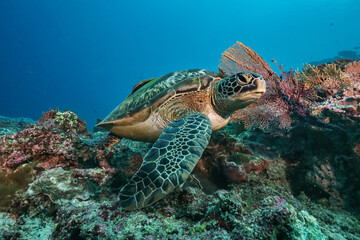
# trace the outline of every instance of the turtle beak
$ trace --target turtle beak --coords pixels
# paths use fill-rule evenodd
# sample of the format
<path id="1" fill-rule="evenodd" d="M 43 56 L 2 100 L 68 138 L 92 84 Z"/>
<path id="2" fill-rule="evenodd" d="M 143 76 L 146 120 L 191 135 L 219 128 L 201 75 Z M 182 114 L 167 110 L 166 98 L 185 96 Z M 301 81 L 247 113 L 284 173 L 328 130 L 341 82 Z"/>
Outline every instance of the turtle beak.
<path id="1" fill-rule="evenodd" d="M 265 93 L 266 91 L 266 83 L 265 81 L 262 77 L 260 78 L 255 79 L 255 84 L 257 87 L 254 91 L 253 93 L 259 94 L 261 95 Z"/>

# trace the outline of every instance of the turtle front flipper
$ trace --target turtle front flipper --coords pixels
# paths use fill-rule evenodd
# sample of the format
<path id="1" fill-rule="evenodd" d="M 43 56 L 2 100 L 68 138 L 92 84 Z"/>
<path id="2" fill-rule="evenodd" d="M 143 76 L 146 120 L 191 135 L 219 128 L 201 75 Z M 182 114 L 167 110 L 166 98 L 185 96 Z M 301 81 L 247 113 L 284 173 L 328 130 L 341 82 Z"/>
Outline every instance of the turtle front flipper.
<path id="1" fill-rule="evenodd" d="M 163 132 L 150 150 L 146 155 L 140 168 L 126 185 L 120 190 L 120 201 L 123 209 L 130 210 L 139 209 L 154 204 L 177 187 L 182 185 L 187 179 L 200 158 L 210 139 L 212 128 L 210 121 L 207 116 L 201 113 L 192 113 L 180 119 L 174 121 L 167 125 Z"/>

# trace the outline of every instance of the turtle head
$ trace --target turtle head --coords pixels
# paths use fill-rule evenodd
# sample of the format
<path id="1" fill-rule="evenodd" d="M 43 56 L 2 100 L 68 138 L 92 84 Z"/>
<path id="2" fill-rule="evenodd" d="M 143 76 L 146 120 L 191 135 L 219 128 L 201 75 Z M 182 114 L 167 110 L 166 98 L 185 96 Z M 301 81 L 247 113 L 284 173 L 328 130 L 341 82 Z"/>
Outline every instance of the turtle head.
<path id="1" fill-rule="evenodd" d="M 244 108 L 258 99 L 265 93 L 266 89 L 266 84 L 264 79 L 261 75 L 251 72 L 242 72 L 229 76 L 215 83 L 213 88 L 213 101 L 214 107 L 219 115 L 223 117 L 228 117 L 236 110 Z"/>

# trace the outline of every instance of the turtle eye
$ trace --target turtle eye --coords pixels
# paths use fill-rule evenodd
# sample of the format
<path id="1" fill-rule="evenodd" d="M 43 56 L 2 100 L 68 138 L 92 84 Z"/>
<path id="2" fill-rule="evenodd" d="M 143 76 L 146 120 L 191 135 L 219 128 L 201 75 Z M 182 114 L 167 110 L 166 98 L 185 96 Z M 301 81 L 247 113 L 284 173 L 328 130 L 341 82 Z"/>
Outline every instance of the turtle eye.
<path id="1" fill-rule="evenodd" d="M 238 73 L 237 78 L 241 84 L 246 84 L 247 83 L 247 79 L 242 75 L 244 74 L 239 74 Z"/>

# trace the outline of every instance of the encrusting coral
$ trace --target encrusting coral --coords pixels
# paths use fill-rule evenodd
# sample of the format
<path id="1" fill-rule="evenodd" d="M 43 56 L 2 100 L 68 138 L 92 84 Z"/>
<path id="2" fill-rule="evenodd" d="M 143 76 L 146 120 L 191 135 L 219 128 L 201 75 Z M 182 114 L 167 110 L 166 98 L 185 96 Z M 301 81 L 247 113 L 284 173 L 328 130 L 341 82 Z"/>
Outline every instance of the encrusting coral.
<path id="1" fill-rule="evenodd" d="M 5 135 L 0 138 L 0 164 L 1 168 L 0 175 L 0 179 L 4 179 L 0 184 L 0 188 L 3 194 L 0 200 L 0 207 L 5 208 L 16 191 L 27 186 L 35 176 L 35 172 L 41 172 L 46 169 L 50 169 L 56 167 L 73 167 L 81 165 L 82 163 L 94 158 L 94 151 L 85 146 L 77 144 L 79 136 L 89 137 L 89 132 L 87 131 L 85 122 L 77 117 L 77 115 L 69 111 L 61 112 L 56 110 L 52 110 L 45 113 L 39 121 L 34 124 L 27 126 L 27 128 L 12 135 Z"/>

